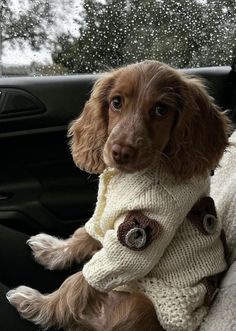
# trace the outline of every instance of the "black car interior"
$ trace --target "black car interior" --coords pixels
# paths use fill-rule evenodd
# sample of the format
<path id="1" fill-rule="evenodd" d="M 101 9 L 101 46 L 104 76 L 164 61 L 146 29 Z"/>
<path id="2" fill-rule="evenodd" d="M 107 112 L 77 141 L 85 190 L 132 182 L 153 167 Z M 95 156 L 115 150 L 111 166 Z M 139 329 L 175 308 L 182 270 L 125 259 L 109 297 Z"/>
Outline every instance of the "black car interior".
<path id="1" fill-rule="evenodd" d="M 72 75 L 74 76 L 4 78 L 0 78 L 0 149 L 1 153 L 0 170 L 0 224 L 16 229 L 31 235 L 40 232 L 44 232 L 65 237 L 69 235 L 77 228 L 86 222 L 93 212 L 96 200 L 97 185 L 98 181 L 96 176 L 88 174 L 77 169 L 73 163 L 70 153 L 67 135 L 68 124 L 82 111 L 84 103 L 89 97 L 90 90 L 98 75 Z M 229 115 L 236 124 L 236 61 L 232 67 L 211 67 L 185 70 L 186 72 L 203 78 L 207 84 L 210 94 L 215 98 L 217 103 L 223 110 L 230 109 Z"/>

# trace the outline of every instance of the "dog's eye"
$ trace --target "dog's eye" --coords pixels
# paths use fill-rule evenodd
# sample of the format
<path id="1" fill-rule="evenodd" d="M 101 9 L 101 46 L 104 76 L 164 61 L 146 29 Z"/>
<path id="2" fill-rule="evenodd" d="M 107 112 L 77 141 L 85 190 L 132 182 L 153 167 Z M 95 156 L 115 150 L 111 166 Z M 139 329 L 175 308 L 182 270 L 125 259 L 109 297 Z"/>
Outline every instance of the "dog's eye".
<path id="1" fill-rule="evenodd" d="M 115 111 L 120 111 L 122 106 L 122 100 L 121 96 L 116 96 L 112 98 L 111 103 L 112 109 Z"/>
<path id="2" fill-rule="evenodd" d="M 160 118 L 164 116 L 168 113 L 169 109 L 165 105 L 158 103 L 153 110 L 152 114 L 155 116 Z"/>

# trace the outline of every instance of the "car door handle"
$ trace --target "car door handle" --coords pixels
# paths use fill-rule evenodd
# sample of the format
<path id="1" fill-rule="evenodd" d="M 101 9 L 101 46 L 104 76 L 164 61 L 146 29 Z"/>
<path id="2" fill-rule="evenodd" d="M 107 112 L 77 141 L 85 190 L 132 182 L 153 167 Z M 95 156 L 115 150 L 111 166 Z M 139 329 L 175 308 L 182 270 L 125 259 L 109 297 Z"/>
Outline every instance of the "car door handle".
<path id="1" fill-rule="evenodd" d="M 0 92 L 0 119 L 3 118 L 15 117 L 28 115 L 32 116 L 46 111 L 46 109 L 42 102 L 37 98 L 31 94 L 25 91 L 20 89 L 8 88 L 2 88 Z"/>

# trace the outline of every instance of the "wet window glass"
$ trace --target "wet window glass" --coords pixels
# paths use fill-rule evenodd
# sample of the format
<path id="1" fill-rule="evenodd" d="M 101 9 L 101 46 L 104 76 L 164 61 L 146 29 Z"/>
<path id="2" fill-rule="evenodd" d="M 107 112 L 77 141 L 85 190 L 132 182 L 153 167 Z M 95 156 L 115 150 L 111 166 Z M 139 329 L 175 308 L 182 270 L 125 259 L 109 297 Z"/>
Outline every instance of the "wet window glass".
<path id="1" fill-rule="evenodd" d="M 230 65 L 236 51 L 236 0 L 221 1 L 201 0 L 184 0 L 180 1 L 168 0 L 63 0 L 0 0 L 0 76 L 16 76 L 28 75 L 32 76 L 51 75 L 64 75 L 80 73 L 93 73 L 146 59 L 154 59 L 165 62 L 177 68 Z"/>

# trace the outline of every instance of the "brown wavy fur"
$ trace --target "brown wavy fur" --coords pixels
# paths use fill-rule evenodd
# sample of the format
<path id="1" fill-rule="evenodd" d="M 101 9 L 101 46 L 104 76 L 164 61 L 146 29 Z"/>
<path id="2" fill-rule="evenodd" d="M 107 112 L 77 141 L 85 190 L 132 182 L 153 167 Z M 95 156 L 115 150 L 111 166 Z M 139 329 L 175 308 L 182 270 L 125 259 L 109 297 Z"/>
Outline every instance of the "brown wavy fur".
<path id="1" fill-rule="evenodd" d="M 190 178 L 194 175 L 206 175 L 209 170 L 215 169 L 224 151 L 228 145 L 228 136 L 230 129 L 230 123 L 226 115 L 220 111 L 214 102 L 213 98 L 209 96 L 203 84 L 199 79 L 193 78 L 189 78 L 181 73 L 182 84 L 181 89 L 182 110 L 180 114 L 175 127 L 173 131 L 171 139 L 166 149 L 166 153 L 169 157 L 171 162 L 169 164 L 170 169 L 176 178 Z"/>
<path id="2" fill-rule="evenodd" d="M 106 166 L 102 156 L 104 146 L 108 137 L 108 112 L 109 106 L 108 95 L 114 83 L 119 77 L 127 71 L 127 79 L 130 75 L 138 77 L 141 73 L 152 71 L 154 76 L 158 71 L 161 73 L 160 78 L 164 82 L 170 82 L 178 95 L 179 105 L 178 114 L 171 135 L 170 139 L 164 151 L 161 161 L 165 163 L 170 172 L 179 180 L 190 178 L 195 175 L 206 175 L 211 170 L 216 167 L 228 143 L 229 122 L 226 115 L 221 112 L 214 102 L 213 98 L 209 96 L 202 82 L 198 79 L 189 77 L 185 74 L 169 67 L 156 61 L 146 61 L 141 63 L 132 65 L 107 73 L 95 83 L 90 99 L 86 104 L 84 110 L 79 118 L 72 123 L 69 132 L 71 139 L 71 148 L 73 157 L 75 162 L 80 168 L 92 173 L 101 173 Z"/>
<path id="3" fill-rule="evenodd" d="M 59 289 L 52 293 L 47 295 L 42 295 L 37 291 L 30 289 L 23 293 L 23 299 L 20 293 L 11 300 L 11 303 L 16 306 L 22 317 L 35 323 L 45 329 L 47 329 L 53 326 L 73 331 L 164 331 L 158 322 L 155 310 L 152 304 L 144 295 L 138 294 L 131 294 L 123 292 L 116 292 L 102 293 L 91 287 L 84 278 L 82 272 L 78 272 L 66 279 Z"/>
<path id="4" fill-rule="evenodd" d="M 106 74 L 95 83 L 91 96 L 79 118 L 73 122 L 69 132 L 71 139 L 71 148 L 75 164 L 88 172 L 101 173 L 106 166 L 103 159 L 103 152 L 105 143 L 109 150 L 108 124 L 113 127 L 114 122 L 119 124 L 119 117 L 109 122 L 109 106 L 108 95 L 114 84 L 123 84 L 124 91 L 130 88 L 130 82 L 134 82 L 133 95 L 128 119 L 132 118 L 135 109 L 139 119 L 133 122 L 127 120 L 113 132 L 113 137 L 117 138 L 118 134 L 126 128 L 127 132 L 119 137 L 121 144 L 135 126 L 142 143 L 141 148 L 141 160 L 146 157 L 154 158 L 155 162 L 164 162 L 171 173 L 179 180 L 185 180 L 195 175 L 205 175 L 212 169 L 216 167 L 228 143 L 229 122 L 225 114 L 221 113 L 211 97 L 207 93 L 202 83 L 198 79 L 188 77 L 184 74 L 156 61 L 146 61 L 141 63 L 122 68 Z M 75 331 L 164 331 L 159 323 L 153 306 L 149 300 L 142 295 L 125 293 L 114 291 L 107 293 L 102 293 L 91 287 L 84 278 L 80 271 L 68 278 L 57 291 L 48 295 L 43 295 L 36 291 L 28 288 L 19 289 L 17 293 L 11 296 L 10 302 L 17 307 L 22 316 L 46 328 L 56 325 Z M 58 256 L 62 255 L 61 266 L 64 267 L 72 263 L 72 258 L 78 260 L 90 258 L 100 248 L 100 244 L 86 233 L 85 229 L 79 229 L 71 238 L 60 244 L 57 250 L 44 252 L 49 254 L 52 259 L 55 251 L 57 258 L 56 266 L 59 267 Z M 149 112 L 144 113 L 150 103 L 143 97 L 145 93 L 139 93 L 141 88 L 146 93 L 146 87 L 154 83 L 152 91 L 156 99 L 156 88 L 160 91 L 158 96 L 163 98 L 172 111 L 166 121 L 150 120 Z M 155 139 L 161 139 L 161 144 L 153 143 Z M 146 134 L 149 138 L 143 139 L 140 133 Z M 162 86 L 168 93 L 162 93 Z M 146 154 L 147 146 L 151 146 Z M 155 159 L 157 153 L 161 157 Z M 150 135 L 148 129 L 152 130 Z"/>
<path id="5" fill-rule="evenodd" d="M 69 130 L 68 136 L 71 137 L 71 148 L 72 154 L 75 164 L 84 170 L 90 173 L 100 173 L 106 168 L 102 158 L 103 147 L 106 141 L 107 137 L 108 114 L 107 111 L 107 94 L 109 89 L 112 85 L 113 79 L 113 74 L 108 73 L 96 82 L 93 88 L 90 99 L 86 103 L 83 111 L 80 117 L 73 122 Z"/>

